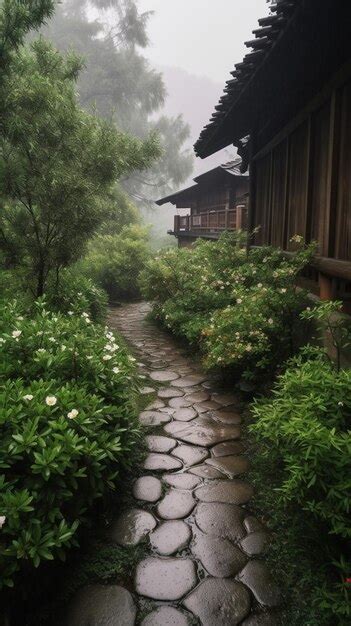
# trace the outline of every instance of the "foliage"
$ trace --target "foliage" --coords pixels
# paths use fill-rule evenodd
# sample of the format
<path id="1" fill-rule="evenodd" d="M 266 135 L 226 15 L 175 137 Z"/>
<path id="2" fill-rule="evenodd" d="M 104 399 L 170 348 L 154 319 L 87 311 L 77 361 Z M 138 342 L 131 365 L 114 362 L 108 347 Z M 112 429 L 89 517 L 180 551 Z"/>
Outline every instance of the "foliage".
<path id="1" fill-rule="evenodd" d="M 111 300 L 116 301 L 138 298 L 140 294 L 138 286 L 138 277 L 149 255 L 148 246 L 148 234 L 146 229 L 133 225 L 122 229 L 121 233 L 117 235 L 101 235 L 92 240 L 89 245 L 88 252 L 84 260 L 80 265 L 82 271 L 98 285 L 105 290 Z"/>
<path id="2" fill-rule="evenodd" d="M 282 468 L 279 490 L 279 504 L 282 508 L 293 505 L 300 515 L 301 509 L 322 527 L 321 543 L 328 552 L 326 556 L 340 569 L 341 581 L 318 591 L 318 602 L 321 607 L 330 610 L 341 620 L 351 616 L 350 587 L 345 580 L 351 566 L 346 557 L 340 560 L 335 553 L 337 548 L 333 547 L 333 536 L 336 546 L 350 540 L 351 442 L 350 418 L 351 412 L 351 371 L 344 369 L 338 370 L 322 349 L 306 347 L 290 363 L 284 374 L 279 377 L 273 392 L 273 397 L 255 402 L 253 406 L 254 423 L 250 426 L 254 436 L 264 447 L 264 454 L 276 468 Z"/>
<path id="3" fill-rule="evenodd" d="M 247 378 L 253 378 L 264 372 L 272 374 L 282 362 L 295 352 L 301 340 L 301 322 L 298 315 L 306 305 L 306 293 L 295 286 L 296 277 L 314 252 L 314 245 L 306 247 L 302 244 L 294 257 L 288 260 L 280 250 L 268 247 L 246 251 L 242 245 L 242 234 L 226 234 L 217 242 L 201 241 L 191 248 L 167 250 L 149 262 L 141 276 L 141 285 L 144 296 L 154 302 L 154 315 L 169 329 L 202 348 L 206 367 L 230 368 Z"/>
<path id="4" fill-rule="evenodd" d="M 13 265 L 25 266 L 28 280 L 33 282 L 33 290 L 36 297 L 43 294 L 49 274 L 70 264 L 81 255 L 86 241 L 95 231 L 104 218 L 104 212 L 112 186 L 117 178 L 133 169 L 145 168 L 159 153 L 156 139 L 152 137 L 143 142 L 118 132 L 112 124 L 80 110 L 76 100 L 75 83 L 81 68 L 81 62 L 73 53 L 63 57 L 46 42 L 40 40 L 32 44 L 31 50 L 23 50 L 16 59 L 14 72 L 6 84 L 6 98 L 11 107 L 0 142 L 0 168 L 2 176 L 2 187 L 8 198 L 1 212 L 0 245 Z"/>
<path id="5" fill-rule="evenodd" d="M 92 321 L 101 323 L 105 320 L 107 312 L 107 297 L 105 291 L 97 287 L 90 279 L 86 277 L 74 267 L 62 271 L 59 277 L 59 281 L 53 281 L 49 283 L 45 300 L 51 310 L 59 312 L 66 313 L 73 310 L 77 313 L 87 312 Z"/>
<path id="6" fill-rule="evenodd" d="M 139 436 L 136 414 L 135 400 L 137 381 L 134 361 L 125 348 L 117 345 L 115 336 L 105 328 L 93 324 L 86 312 L 80 313 L 82 301 L 78 299 L 69 315 L 50 313 L 41 302 L 37 303 L 37 313 L 30 319 L 21 314 L 16 304 L 4 303 L 0 311 L 0 415 L 1 479 L 0 509 L 2 524 L 0 550 L 2 585 L 12 585 L 18 570 L 28 571 L 42 561 L 63 558 L 68 548 L 76 544 L 78 526 L 89 521 L 88 510 L 92 503 L 114 488 L 121 468 L 129 468 L 132 462 L 131 452 Z"/>

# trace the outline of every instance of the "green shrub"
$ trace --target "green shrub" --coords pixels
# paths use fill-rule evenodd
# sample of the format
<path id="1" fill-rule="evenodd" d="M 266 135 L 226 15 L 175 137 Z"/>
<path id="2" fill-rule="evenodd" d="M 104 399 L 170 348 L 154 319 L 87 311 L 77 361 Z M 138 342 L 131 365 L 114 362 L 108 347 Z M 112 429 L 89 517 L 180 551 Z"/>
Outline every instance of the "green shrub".
<path id="1" fill-rule="evenodd" d="M 201 347 L 206 367 L 228 368 L 251 380 L 264 372 L 273 375 L 279 365 L 296 351 L 302 340 L 307 323 L 302 323 L 299 316 L 306 304 L 306 292 L 295 288 L 296 277 L 313 254 L 314 246 L 305 247 L 301 241 L 295 256 L 288 260 L 280 250 L 269 247 L 251 249 L 248 253 L 242 246 L 242 234 L 226 234 L 217 242 L 199 241 L 192 248 L 167 250 L 148 262 L 140 280 L 142 291 L 145 297 L 153 302 L 154 316 L 171 331 L 186 338 L 192 343 Z"/>
<path id="2" fill-rule="evenodd" d="M 42 301 L 36 304 L 36 313 L 30 318 L 22 315 L 16 303 L 0 305 L 0 520 L 2 524 L 0 547 L 1 585 L 11 585 L 18 570 L 29 571 L 31 566 L 38 566 L 41 561 L 64 557 L 66 550 L 76 543 L 78 526 L 87 523 L 91 504 L 115 487 L 120 470 L 131 466 L 133 458 L 132 452 L 139 439 L 135 400 L 138 380 L 136 373 L 135 360 L 111 331 L 101 326 L 93 324 L 87 312 L 64 315 L 47 311 Z"/>
<path id="3" fill-rule="evenodd" d="M 105 320 L 107 309 L 107 299 L 106 292 L 102 289 L 96 286 L 93 281 L 74 269 L 70 269 L 61 272 L 58 282 L 49 284 L 45 299 L 49 308 L 58 312 L 67 313 L 70 311 L 77 313 L 87 312 L 92 320 L 92 321 L 101 323 Z"/>
<path id="4" fill-rule="evenodd" d="M 297 515 L 301 518 L 301 511 L 305 511 L 307 519 L 315 519 L 319 528 L 324 528 L 326 533 L 319 538 L 329 561 L 333 552 L 333 543 L 339 545 L 351 539 L 350 511 L 351 475 L 351 370 L 338 370 L 322 349 L 306 348 L 292 360 L 284 374 L 279 377 L 271 398 L 254 402 L 253 413 L 255 421 L 250 428 L 256 438 L 264 448 L 264 454 L 274 467 L 282 472 L 279 490 L 279 502 L 281 507 L 294 505 Z M 336 558 L 334 549 L 334 561 L 339 560 L 342 580 L 333 587 L 318 591 L 320 606 L 328 607 L 336 616 L 351 616 L 350 587 L 345 581 L 347 573 L 351 571 L 351 564 Z"/>
<path id="5" fill-rule="evenodd" d="M 134 299 L 140 296 L 138 283 L 139 275 L 149 255 L 148 239 L 146 230 L 137 225 L 132 225 L 123 228 L 120 234 L 112 235 L 99 235 L 91 241 L 86 257 L 80 265 L 82 272 L 108 293 L 110 300 L 115 301 Z"/>

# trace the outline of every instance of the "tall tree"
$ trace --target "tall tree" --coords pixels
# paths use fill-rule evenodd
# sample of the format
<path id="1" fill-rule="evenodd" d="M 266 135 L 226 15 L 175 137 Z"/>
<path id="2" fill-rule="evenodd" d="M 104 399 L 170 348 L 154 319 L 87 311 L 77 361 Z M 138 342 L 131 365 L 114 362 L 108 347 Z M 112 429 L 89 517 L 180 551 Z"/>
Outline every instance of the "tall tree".
<path id="1" fill-rule="evenodd" d="M 80 59 L 73 53 L 63 56 L 44 40 L 39 40 L 17 54 L 13 62 L 14 68 L 6 82 L 5 99 L 9 111 L 4 122 L 3 132 L 0 136 L 0 185 L 6 199 L 0 215 L 0 246 L 10 262 L 24 268 L 27 280 L 33 281 L 35 296 L 43 295 L 49 274 L 70 264 L 81 255 L 86 242 L 104 219 L 116 179 L 135 169 L 141 170 L 160 154 L 158 143 L 154 136 L 142 141 L 118 131 L 111 122 L 81 110 L 76 98 L 76 84 L 82 64 Z"/>

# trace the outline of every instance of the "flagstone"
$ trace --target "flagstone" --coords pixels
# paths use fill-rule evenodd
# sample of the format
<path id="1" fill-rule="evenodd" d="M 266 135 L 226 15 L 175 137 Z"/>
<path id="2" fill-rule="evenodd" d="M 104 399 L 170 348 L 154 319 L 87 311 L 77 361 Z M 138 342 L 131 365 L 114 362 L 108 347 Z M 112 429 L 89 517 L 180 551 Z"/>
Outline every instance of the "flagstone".
<path id="1" fill-rule="evenodd" d="M 166 399 L 170 399 L 183 396 L 184 395 L 184 391 L 174 388 L 167 388 L 163 389 L 158 390 L 158 397 Z"/>
<path id="2" fill-rule="evenodd" d="M 278 606 L 282 600 L 281 592 L 270 573 L 266 565 L 261 561 L 251 559 L 237 577 L 242 583 L 250 589 L 256 599 L 262 606 L 273 607 Z"/>
<path id="3" fill-rule="evenodd" d="M 161 371 L 152 372 L 150 376 L 151 379 L 158 382 L 168 382 L 175 381 L 179 379 L 179 375 L 176 373 L 170 370 L 159 370 Z"/>
<path id="4" fill-rule="evenodd" d="M 143 465 L 143 468 L 150 471 L 167 471 L 181 469 L 183 464 L 177 459 L 173 457 L 166 454 L 150 453 L 146 458 Z"/>
<path id="5" fill-rule="evenodd" d="M 203 532 L 216 537 L 221 537 L 235 542 L 240 540 L 246 535 L 242 524 L 244 513 L 242 509 L 236 505 L 219 503 L 199 503 L 195 512 L 195 520 L 197 525 Z"/>
<path id="6" fill-rule="evenodd" d="M 138 594 L 155 600 L 168 601 L 174 601 L 179 600 L 183 597 L 196 585 L 197 579 L 195 565 L 193 561 L 189 559 L 171 558 L 161 558 L 149 557 L 141 561 L 137 566 L 135 580 L 135 589 Z"/>
<path id="7" fill-rule="evenodd" d="M 161 479 L 168 485 L 178 489 L 192 490 L 196 487 L 202 482 L 200 478 L 191 475 L 187 473 L 180 474 L 164 474 Z"/>
<path id="8" fill-rule="evenodd" d="M 169 452 L 174 449 L 177 445 L 177 441 L 171 438 L 162 436 L 156 436 L 150 435 L 145 438 L 146 444 L 150 452 L 165 453 Z"/>
<path id="9" fill-rule="evenodd" d="M 240 549 L 232 544 L 229 540 L 208 535 L 196 529 L 191 547 L 191 551 L 194 556 L 199 559 L 207 572 L 212 576 L 225 578 L 235 576 L 246 564 L 248 559 Z"/>
<path id="10" fill-rule="evenodd" d="M 236 476 L 244 473 L 248 471 L 249 467 L 249 462 L 247 458 L 243 456 L 229 456 L 218 459 L 213 458 L 205 460 L 205 463 L 213 467 L 230 478 L 234 478 Z"/>
<path id="11" fill-rule="evenodd" d="M 151 513 L 137 508 L 124 511 L 111 526 L 110 531 L 111 539 L 120 545 L 125 546 L 129 546 L 136 545 L 156 527 L 157 522 Z"/>
<path id="12" fill-rule="evenodd" d="M 247 555 L 252 556 L 257 556 L 261 554 L 266 550 L 269 543 L 270 537 L 267 532 L 256 532 L 250 534 L 242 540 L 241 539 L 240 545 L 242 549 Z"/>
<path id="13" fill-rule="evenodd" d="M 157 515 L 163 519 L 169 520 L 176 519 L 181 519 L 187 517 L 195 507 L 196 502 L 190 490 L 171 489 L 164 497 L 157 507 Z"/>
<path id="14" fill-rule="evenodd" d="M 142 621 L 141 626 L 190 626 L 190 622 L 187 616 L 174 607 L 160 607 L 151 613 Z"/>
<path id="15" fill-rule="evenodd" d="M 148 502 L 154 503 L 158 501 L 161 497 L 162 493 L 162 484 L 160 480 L 154 477 L 150 476 L 144 476 L 137 479 L 133 486 L 133 495 L 135 499 Z"/>
<path id="16" fill-rule="evenodd" d="M 209 454 L 207 449 L 196 446 L 180 445 L 172 452 L 172 456 L 179 458 L 183 462 L 184 466 L 189 467 L 196 465 L 201 462 L 207 458 Z"/>
<path id="17" fill-rule="evenodd" d="M 202 626 L 235 626 L 241 623 L 244 618 L 249 614 L 251 602 L 249 593 L 245 587 L 241 584 L 231 580 L 211 578 L 207 578 L 187 597 L 183 603 L 186 608 L 191 611 L 200 619 Z"/>
<path id="18" fill-rule="evenodd" d="M 211 449 L 211 454 L 215 457 L 223 457 L 240 454 L 245 451 L 245 447 L 241 442 L 237 441 L 230 441 L 228 442 L 224 442 L 215 446 Z"/>
<path id="19" fill-rule="evenodd" d="M 197 411 L 192 408 L 182 408 L 177 410 L 176 410 L 173 415 L 174 419 L 178 421 L 188 422 L 192 420 L 197 417 L 198 414 Z"/>
<path id="20" fill-rule="evenodd" d="M 162 523 L 150 536 L 150 542 L 153 549 L 159 554 L 163 556 L 169 556 L 185 548 L 188 544 L 192 535 L 189 525 L 182 521 L 178 520 L 172 520 Z"/>
<path id="21" fill-rule="evenodd" d="M 245 504 L 250 500 L 253 494 L 253 487 L 245 481 L 237 479 L 231 480 L 222 480 L 197 488 L 195 494 L 198 499 L 203 502 L 217 502 L 233 504 Z"/>
<path id="22" fill-rule="evenodd" d="M 134 626 L 137 613 L 133 598 L 129 591 L 117 585 L 89 585 L 79 590 L 73 598 L 69 606 L 65 622 L 65 626 L 86 626 L 90 624 L 105 626 L 113 626 L 113 624 L 118 624 L 118 626 Z"/>

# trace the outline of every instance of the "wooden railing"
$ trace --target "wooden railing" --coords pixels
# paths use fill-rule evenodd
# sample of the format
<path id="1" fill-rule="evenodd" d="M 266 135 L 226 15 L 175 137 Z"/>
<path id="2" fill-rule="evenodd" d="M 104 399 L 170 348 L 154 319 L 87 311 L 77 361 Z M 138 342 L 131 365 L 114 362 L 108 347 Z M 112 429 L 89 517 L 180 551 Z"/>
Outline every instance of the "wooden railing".
<path id="1" fill-rule="evenodd" d="M 221 210 L 203 212 L 196 215 L 190 215 L 182 216 L 176 215 L 174 219 L 174 231 L 176 234 L 184 232 L 188 232 L 201 233 L 205 232 L 214 233 L 226 230 L 236 230 L 246 227 L 246 206 L 240 205 L 233 209 L 226 210 L 224 206 Z"/>

